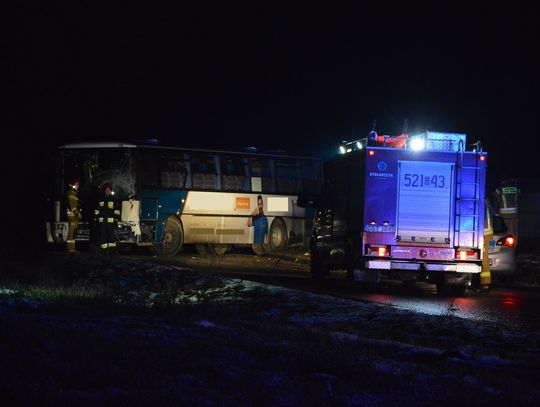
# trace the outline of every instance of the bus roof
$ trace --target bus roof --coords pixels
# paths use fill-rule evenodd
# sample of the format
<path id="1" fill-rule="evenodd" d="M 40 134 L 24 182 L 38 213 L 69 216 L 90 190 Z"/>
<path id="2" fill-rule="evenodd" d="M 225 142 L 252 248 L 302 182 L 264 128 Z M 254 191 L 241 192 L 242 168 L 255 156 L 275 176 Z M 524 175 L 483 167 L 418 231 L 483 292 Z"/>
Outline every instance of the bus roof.
<path id="1" fill-rule="evenodd" d="M 59 149 L 67 149 L 88 148 L 134 148 L 138 147 L 137 145 L 128 143 L 110 142 L 96 142 L 92 143 L 78 143 L 70 144 L 59 146 Z"/>
<path id="2" fill-rule="evenodd" d="M 61 149 L 74 149 L 97 148 L 139 148 L 163 150 L 173 150 L 189 152 L 214 153 L 227 154 L 239 154 L 253 156 L 267 156 L 299 159 L 316 160 L 320 160 L 319 158 L 302 156 L 290 154 L 281 154 L 273 152 L 257 152 L 233 150 L 206 149 L 200 148 L 175 147 L 173 146 L 155 145 L 137 144 L 114 142 L 91 142 L 89 143 L 78 143 L 63 145 L 58 148 Z"/>

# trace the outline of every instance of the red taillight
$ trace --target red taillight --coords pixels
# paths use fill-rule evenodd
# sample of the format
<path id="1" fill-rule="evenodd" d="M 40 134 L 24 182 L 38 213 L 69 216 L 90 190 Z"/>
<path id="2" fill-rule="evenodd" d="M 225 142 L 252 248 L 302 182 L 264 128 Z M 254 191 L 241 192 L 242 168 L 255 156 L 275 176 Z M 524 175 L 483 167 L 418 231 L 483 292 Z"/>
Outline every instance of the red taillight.
<path id="1" fill-rule="evenodd" d="M 376 256 L 380 257 L 389 256 L 390 254 L 389 249 L 387 246 L 379 245 L 372 245 L 367 247 L 366 248 L 366 255 L 371 256 Z"/>
<path id="2" fill-rule="evenodd" d="M 463 260 L 479 259 L 479 255 L 477 251 L 471 250 L 460 249 L 456 250 L 456 259 Z"/>
<path id="3" fill-rule="evenodd" d="M 497 241 L 497 246 L 501 246 L 514 247 L 515 243 L 515 238 L 511 235 L 507 235 Z"/>

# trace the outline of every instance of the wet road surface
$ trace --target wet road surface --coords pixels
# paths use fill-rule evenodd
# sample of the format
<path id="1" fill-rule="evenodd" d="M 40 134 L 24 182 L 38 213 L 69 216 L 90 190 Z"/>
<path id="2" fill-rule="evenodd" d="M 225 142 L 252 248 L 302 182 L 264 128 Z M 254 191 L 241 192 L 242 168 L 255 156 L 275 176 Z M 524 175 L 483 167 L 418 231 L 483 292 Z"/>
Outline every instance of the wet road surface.
<path id="1" fill-rule="evenodd" d="M 263 257 L 240 253 L 231 253 L 221 256 L 201 255 L 187 252 L 167 259 L 153 258 L 157 261 L 189 268 L 211 270 L 230 276 L 263 283 L 367 302 L 382 304 L 402 309 L 434 315 L 451 315 L 472 320 L 480 320 L 507 325 L 540 328 L 540 292 L 536 290 L 527 290 L 497 286 L 492 287 L 491 291 L 478 293 L 469 289 L 465 297 L 442 297 L 437 295 L 434 284 L 417 283 L 412 286 L 405 286 L 398 282 L 384 282 L 375 286 L 367 287 L 345 281 L 345 272 L 332 272 L 328 279 L 321 281 L 312 280 L 307 259 L 303 254 L 283 257 Z"/>

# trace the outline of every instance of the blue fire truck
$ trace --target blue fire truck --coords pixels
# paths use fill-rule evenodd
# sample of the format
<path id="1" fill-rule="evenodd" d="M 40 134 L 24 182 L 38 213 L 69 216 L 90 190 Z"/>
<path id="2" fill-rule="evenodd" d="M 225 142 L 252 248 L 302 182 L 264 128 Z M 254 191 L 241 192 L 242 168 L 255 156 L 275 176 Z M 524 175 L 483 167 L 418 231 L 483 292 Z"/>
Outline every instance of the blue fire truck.
<path id="1" fill-rule="evenodd" d="M 316 212 L 310 246 L 312 275 L 316 278 L 323 278 L 330 270 L 345 269 L 350 280 L 376 283 L 385 278 L 407 281 L 423 281 L 435 283 L 439 294 L 463 295 L 467 287 L 479 279 L 482 264 L 484 232 L 484 203 L 487 156 L 478 142 L 467 150 L 466 134 L 428 132 L 415 136 L 401 135 L 397 137 L 381 136 L 372 131 L 366 139 L 345 143 L 340 148 L 340 154 L 325 164 L 322 193 Z"/>

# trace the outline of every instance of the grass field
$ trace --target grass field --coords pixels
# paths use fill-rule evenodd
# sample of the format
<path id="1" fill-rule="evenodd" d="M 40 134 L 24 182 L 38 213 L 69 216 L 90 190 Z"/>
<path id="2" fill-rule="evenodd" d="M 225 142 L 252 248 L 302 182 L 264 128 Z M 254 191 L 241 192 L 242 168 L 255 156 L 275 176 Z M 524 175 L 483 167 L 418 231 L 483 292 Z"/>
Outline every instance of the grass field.
<path id="1" fill-rule="evenodd" d="M 539 332 L 446 316 L 433 316 L 222 277 L 218 274 L 156 264 L 152 262 L 86 254 L 72 255 L 43 253 L 30 258 L 6 260 L 0 268 L 0 399 L 27 404 L 90 405 L 149 404 L 203 406 L 284 405 L 498 405 L 534 405 L 539 397 L 540 367 Z"/>

